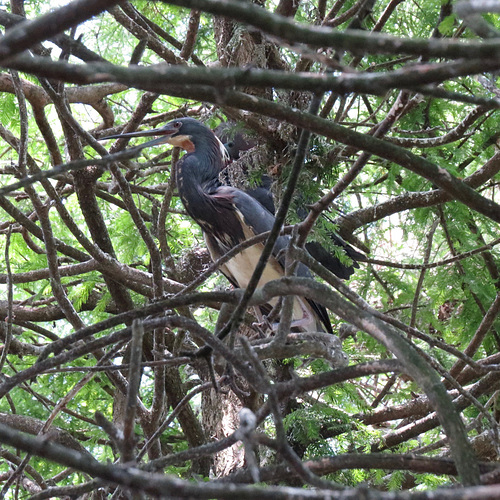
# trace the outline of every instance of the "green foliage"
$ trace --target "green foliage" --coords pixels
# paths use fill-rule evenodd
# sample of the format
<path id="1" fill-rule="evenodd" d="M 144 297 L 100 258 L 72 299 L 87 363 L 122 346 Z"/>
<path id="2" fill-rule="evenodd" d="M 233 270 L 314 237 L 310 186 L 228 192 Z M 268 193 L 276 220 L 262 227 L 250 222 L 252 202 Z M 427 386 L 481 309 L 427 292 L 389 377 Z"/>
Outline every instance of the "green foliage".
<path id="1" fill-rule="evenodd" d="M 350 424 L 348 415 L 343 411 L 324 405 L 317 404 L 294 411 L 284 418 L 284 423 L 287 434 L 292 442 L 297 442 L 307 447 L 309 457 L 320 456 L 326 454 L 334 453 L 335 445 L 331 444 L 324 440 L 324 436 L 329 436 L 346 433 L 350 431 Z"/>
<path id="2" fill-rule="evenodd" d="M 105 292 L 99 300 L 96 305 L 94 309 L 95 314 L 96 313 L 100 313 L 104 312 L 106 308 L 111 301 L 111 296 L 109 292 Z"/>
<path id="3" fill-rule="evenodd" d="M 92 291 L 96 284 L 95 281 L 88 280 L 76 286 L 72 287 L 71 291 L 68 297 L 73 303 L 77 311 L 81 311 L 80 310 L 82 306 L 88 299 Z"/>
<path id="4" fill-rule="evenodd" d="M 404 472 L 400 471 L 394 471 L 390 476 L 389 482 L 388 485 L 391 490 L 397 490 L 401 488 L 403 481 L 404 483 L 405 476 Z"/>
<path id="5" fill-rule="evenodd" d="M 453 31 L 456 21 L 456 16 L 454 15 L 449 15 L 442 20 L 438 27 L 440 33 L 444 36 L 448 36 L 452 35 Z"/>
<path id="6" fill-rule="evenodd" d="M 347 283 L 361 308 L 364 304 L 463 352 L 470 343 L 498 293 L 498 245 L 481 254 L 475 250 L 498 238 L 498 224 L 469 204 L 447 199 L 431 200 L 437 183 L 408 168 L 408 151 L 465 180 L 497 158 L 498 113 L 494 104 L 462 128 L 477 107 L 473 100 L 497 95 L 498 77 L 476 66 L 463 76 L 425 81 L 428 69 L 441 63 L 447 71 L 457 60 L 394 50 L 379 54 L 336 47 L 312 48 L 284 43 L 253 28 L 202 12 L 192 55 L 181 66 L 240 67 L 252 73 L 258 68 L 289 71 L 292 82 L 297 70 L 309 75 L 331 74 L 346 82 L 346 92 L 325 94 L 319 115 L 343 128 L 336 137 L 314 134 L 286 222 L 299 223 L 311 205 L 329 193 L 357 163 L 363 167 L 316 223 L 309 236 L 349 264 L 350 260 L 333 245 L 330 232 L 338 231 L 350 241 L 360 240 L 374 260 L 361 264 Z M 5 197 L 19 212 L 16 218 L 0 209 L 0 305 L 6 326 L 8 279 L 5 257 L 7 231 L 11 229 L 9 253 L 14 305 L 12 341 L 2 372 L 5 379 L 38 367 L 43 348 L 76 332 L 80 323 L 95 328 L 95 334 L 49 353 L 48 365 L 60 354 L 64 360 L 16 385 L 0 402 L 0 413 L 46 421 L 68 393 L 88 376 L 88 380 L 58 413 L 52 425 L 67 432 L 97 460 L 110 463 L 121 460 L 121 452 L 94 419 L 97 410 L 121 429 L 121 403 L 127 388 L 128 366 L 120 366 L 120 372 L 90 372 L 103 355 L 117 348 L 109 363 L 126 365 L 130 360 L 129 339 L 77 357 L 71 355 L 93 338 L 105 339 L 108 334 L 127 328 L 144 306 L 179 293 L 209 265 L 202 230 L 187 214 L 175 188 L 169 204 L 164 202 L 173 172 L 171 147 L 146 148 L 139 157 L 117 164 L 129 183 L 134 206 L 122 195 L 111 172 L 105 168 L 93 180 L 99 214 L 89 212 L 70 172 L 50 181 L 58 196 L 39 182 Z M 449 454 L 440 426 L 398 442 L 402 427 L 428 417 L 433 408 L 414 414 L 413 407 L 424 395 L 419 385 L 404 372 L 364 375 L 363 365 L 394 357 L 380 341 L 361 330 L 341 343 L 356 377 L 344 378 L 343 368 L 333 368 L 324 360 L 298 356 L 289 363 L 301 380 L 322 380 L 332 369 L 341 382 L 293 395 L 299 408 L 283 415 L 288 440 L 305 461 L 349 453 L 366 454 L 385 446 L 388 434 L 397 444 L 383 453 L 418 453 L 429 445 L 429 456 Z M 243 366 L 214 355 L 213 366 L 221 391 L 213 391 L 205 361 L 182 357 L 204 344 L 195 329 L 169 326 L 144 336 L 138 410 L 134 424 L 138 450 L 165 419 L 175 416 L 141 466 L 158 457 L 169 457 L 163 472 L 186 480 L 227 474 L 216 469 L 225 458 L 210 456 L 212 471 L 174 455 L 229 436 L 237 427 L 238 397 L 259 414 L 267 396 L 258 384 L 245 380 Z M 248 104 L 255 96 L 305 111 L 312 94 L 271 85 L 263 90 L 221 81 L 212 100 L 209 89 L 183 80 L 161 88 L 159 97 L 144 110 L 150 81 L 117 87 L 120 77 L 108 77 L 114 81 L 83 86 L 71 83 L 63 71 L 48 80 L 55 91 L 67 99 L 73 118 L 94 137 L 114 134 L 139 117 L 143 128 L 159 127 L 171 117 L 193 116 L 213 129 L 226 119 L 237 120 L 236 131 L 250 129 L 265 159 L 249 171 L 249 185 L 258 185 L 263 174 L 272 174 L 279 196 L 289 180 L 299 129 L 275 117 L 261 102 L 256 114 Z M 79 25 L 71 37 L 111 63 L 126 69 L 136 48 L 146 41 L 138 66 L 168 72 L 173 66 L 169 53 L 181 58 L 193 12 L 167 3 L 137 0 L 131 6 L 123 4 Z M 341 2 L 300 2 L 294 21 L 318 27 L 330 9 L 336 9 L 334 30 L 341 33 L 355 25 L 364 32 L 374 29 L 420 43 L 434 36 L 439 43 L 482 40 L 455 14 L 449 14 L 449 1 L 399 2 L 374 2 L 369 13 L 359 12 L 357 0 Z M 52 102 L 34 72 L 20 75 L 28 97 L 29 166 L 47 170 L 55 165 L 57 153 L 65 160 L 102 156 Z M 403 471 L 344 469 L 326 477 L 346 486 L 398 491 L 411 485 L 420 490 L 437 488 L 450 480 L 444 476 Z M 9 84 L 10 72 L 2 72 L 0 180 L 2 187 L 19 179 L 17 150 L 8 144 L 10 136 L 20 139 L 21 119 L 19 103 Z M 223 274 L 215 272 L 188 295 L 178 309 L 147 316 L 147 321 L 164 319 L 177 314 L 214 332 L 221 304 L 198 299 L 201 292 L 231 289 Z M 389 154 L 369 155 L 350 142 L 351 131 L 394 142 L 405 139 L 398 162 Z M 401 93 L 396 73 L 416 70 L 418 92 L 409 92 L 408 104 L 386 130 L 383 126 Z M 456 356 L 404 331 L 399 332 L 446 370 L 456 364 Z M 498 317 L 473 357 L 477 360 L 498 353 L 500 325 Z M 489 428 L 490 421 L 472 404 L 461 415 L 474 436 Z M 29 462 L 44 479 L 44 489 L 64 467 L 34 456 Z M 386 75 L 386 86 L 365 91 L 349 91 L 350 78 L 369 79 Z M 487 199 L 497 202 L 498 174 L 474 188 Z M 44 57 L 64 60 L 66 55 L 55 39 L 42 41 Z M 55 7 L 45 2 L 24 2 L 27 17 L 31 20 Z M 266 323 L 240 332 L 256 343 L 265 343 Z M 75 472 L 59 480 L 56 486 L 73 486 L 87 482 L 90 476 Z M 136 308 L 122 323 L 100 328 L 98 323 L 130 310 Z M 257 457 L 263 467 L 269 465 L 271 453 L 262 440 Z M 75 49 L 67 61 L 84 71 L 86 62 Z M 232 89 L 248 93 L 245 109 L 238 109 Z M 237 334 L 227 344 L 246 363 Z M 257 430 L 276 438 L 270 417 Z M 476 397 L 485 406 L 496 397 L 490 389 Z M 481 19 L 499 29 L 499 16 L 485 13 Z M 95 233 L 94 215 L 104 220 L 105 234 Z M 157 268 L 146 241 L 161 253 L 161 263 Z M 58 279 L 67 302 L 54 297 L 53 287 Z M 0 474 L 4 479 L 14 466 L 7 461 L 0 462 Z M 47 257 L 46 240 L 53 237 L 58 251 Z M 269 0 L 262 7 L 271 11 L 288 3 Z M 28 493 L 21 480 L 14 498 L 24 498 Z M 40 233 L 44 214 L 48 214 L 49 233 Z M 340 319 L 330 313 L 334 331 L 340 331 Z M 132 208 L 138 208 L 143 224 L 134 220 Z M 60 203 L 77 228 L 67 224 Z M 165 233 L 159 228 L 160 213 L 166 220 Z M 281 454 L 275 453 L 275 464 L 287 463 Z M 374 415 L 380 418 L 379 425 L 365 423 Z M 249 308 L 245 320 L 251 326 L 253 309 Z M 76 271 L 77 266 L 90 264 L 92 270 Z M 291 383 L 276 377 L 275 387 Z M 185 398 L 195 386 L 201 393 Z M 107 80 L 105 73 L 94 76 L 96 81 Z M 427 236 L 438 220 L 431 242 Z M 109 492 L 114 498 L 129 492 Z M 297 481 L 291 474 L 287 486 Z"/>

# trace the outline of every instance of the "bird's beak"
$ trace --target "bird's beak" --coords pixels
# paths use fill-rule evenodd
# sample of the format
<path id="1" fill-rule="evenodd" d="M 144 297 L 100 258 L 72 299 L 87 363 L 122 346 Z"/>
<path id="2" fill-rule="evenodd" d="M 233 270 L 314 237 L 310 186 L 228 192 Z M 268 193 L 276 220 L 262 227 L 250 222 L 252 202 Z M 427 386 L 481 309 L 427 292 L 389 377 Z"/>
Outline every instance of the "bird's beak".
<path id="1" fill-rule="evenodd" d="M 168 143 L 172 144 L 177 141 L 173 140 L 172 135 L 179 131 L 177 129 L 169 125 L 156 129 L 152 129 L 143 131 L 139 131 L 122 134 L 118 134 L 104 137 L 99 140 L 115 139 L 122 138 L 145 137 L 156 137 L 155 139 L 146 142 L 139 145 L 138 147 L 143 148 L 161 144 Z"/>

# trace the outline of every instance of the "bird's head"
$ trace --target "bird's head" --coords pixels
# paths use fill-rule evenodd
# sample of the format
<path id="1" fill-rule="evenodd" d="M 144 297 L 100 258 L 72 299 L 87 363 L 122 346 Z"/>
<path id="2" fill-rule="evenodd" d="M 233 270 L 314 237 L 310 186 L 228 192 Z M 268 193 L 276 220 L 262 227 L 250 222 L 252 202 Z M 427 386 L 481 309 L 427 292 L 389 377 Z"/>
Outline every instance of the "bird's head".
<path id="1" fill-rule="evenodd" d="M 146 142 L 140 145 L 141 149 L 152 146 L 166 143 L 183 148 L 189 153 L 193 153 L 198 150 L 212 150 L 218 154 L 220 152 L 222 162 L 227 154 L 225 147 L 210 129 L 198 121 L 192 118 L 187 117 L 175 119 L 169 122 L 161 128 L 147 130 L 104 137 L 103 139 L 139 137 L 155 137 L 155 139 Z"/>

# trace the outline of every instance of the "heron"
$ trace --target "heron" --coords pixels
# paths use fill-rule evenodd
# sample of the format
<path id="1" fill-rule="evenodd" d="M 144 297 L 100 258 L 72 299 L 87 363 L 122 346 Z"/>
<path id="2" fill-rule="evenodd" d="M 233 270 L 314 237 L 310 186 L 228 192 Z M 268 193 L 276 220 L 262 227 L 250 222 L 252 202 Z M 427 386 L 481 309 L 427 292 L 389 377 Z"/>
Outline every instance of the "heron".
<path id="1" fill-rule="evenodd" d="M 182 148 L 187 152 L 175 165 L 175 175 L 179 196 L 188 214 L 201 228 L 208 249 L 212 259 L 216 261 L 237 245 L 256 235 L 270 231 L 274 222 L 274 215 L 254 197 L 240 189 L 222 184 L 219 179 L 219 174 L 228 161 L 227 152 L 223 144 L 209 128 L 197 120 L 188 117 L 173 120 L 159 128 L 109 136 L 102 139 L 145 137 L 156 137 L 142 145 L 140 149 L 165 143 Z M 326 310 L 322 305 L 309 299 L 297 296 L 294 300 L 293 308 L 292 329 L 299 332 L 311 332 L 320 331 L 334 333 Z M 261 254 L 264 244 L 259 243 L 241 251 L 227 262 L 220 266 L 220 270 L 235 287 L 246 288 Z M 289 236 L 280 236 L 277 240 L 273 252 L 259 281 L 259 287 L 270 281 L 283 277 L 285 273 L 283 251 L 289 244 Z M 300 263 L 297 267 L 297 275 L 305 277 L 312 276 L 306 266 Z M 261 307 L 261 313 L 266 314 L 278 299 L 274 299 L 269 305 Z"/>

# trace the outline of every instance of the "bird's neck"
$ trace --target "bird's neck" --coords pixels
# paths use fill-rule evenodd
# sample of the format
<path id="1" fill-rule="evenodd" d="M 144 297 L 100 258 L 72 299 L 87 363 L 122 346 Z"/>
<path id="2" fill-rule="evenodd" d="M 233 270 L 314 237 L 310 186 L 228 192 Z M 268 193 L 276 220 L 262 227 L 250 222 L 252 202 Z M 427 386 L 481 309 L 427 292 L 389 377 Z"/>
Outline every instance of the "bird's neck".
<path id="1" fill-rule="evenodd" d="M 213 141 L 204 141 L 200 144 L 196 144 L 195 150 L 184 155 L 177 165 L 177 169 L 180 171 L 187 182 L 204 187 L 206 185 L 210 186 L 215 181 L 217 181 L 219 174 L 223 167 L 223 162 L 220 147 L 217 140 L 214 135 Z"/>
<path id="2" fill-rule="evenodd" d="M 210 197 L 221 184 L 218 177 L 219 173 L 222 168 L 222 158 L 219 150 L 214 147 L 210 148 L 204 147 L 196 148 L 195 152 L 185 154 L 183 158 L 177 163 L 176 172 L 178 191 L 183 203 L 190 214 L 195 220 L 204 215 L 203 212 L 207 209 L 205 205 L 210 203 Z M 200 213 L 194 214 L 193 210 Z"/>

